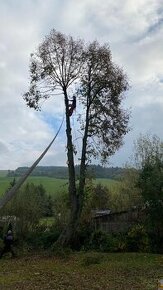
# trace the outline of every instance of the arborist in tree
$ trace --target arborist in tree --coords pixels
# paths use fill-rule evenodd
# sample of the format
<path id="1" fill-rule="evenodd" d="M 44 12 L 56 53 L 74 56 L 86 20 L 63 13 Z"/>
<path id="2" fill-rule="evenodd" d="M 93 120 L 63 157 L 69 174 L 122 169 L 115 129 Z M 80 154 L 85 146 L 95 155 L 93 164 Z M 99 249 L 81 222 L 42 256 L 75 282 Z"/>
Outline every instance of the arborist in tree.
<path id="1" fill-rule="evenodd" d="M 11 222 L 10 222 L 8 226 L 8 230 L 7 231 L 11 230 L 12 232 L 13 230 L 13 228 Z"/>
<path id="2" fill-rule="evenodd" d="M 1 253 L 0 254 L 0 258 L 2 258 L 3 254 L 9 252 L 11 252 L 13 258 L 14 256 L 15 258 L 15 252 L 14 254 L 13 247 L 14 239 L 12 230 L 8 230 L 7 233 L 4 238 L 4 247 Z"/>
<path id="3" fill-rule="evenodd" d="M 72 116 L 73 112 L 76 108 L 76 98 L 74 95 L 72 100 L 70 100 L 68 101 L 72 103 L 69 103 L 69 116 Z"/>

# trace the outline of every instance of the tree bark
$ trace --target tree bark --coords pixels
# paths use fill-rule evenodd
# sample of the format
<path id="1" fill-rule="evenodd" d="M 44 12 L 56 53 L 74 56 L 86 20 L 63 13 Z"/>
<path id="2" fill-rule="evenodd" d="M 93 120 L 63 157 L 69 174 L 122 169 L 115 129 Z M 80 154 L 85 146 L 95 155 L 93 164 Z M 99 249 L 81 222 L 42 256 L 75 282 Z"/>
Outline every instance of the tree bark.
<path id="1" fill-rule="evenodd" d="M 76 229 L 77 225 L 78 207 L 78 199 L 76 187 L 75 176 L 75 171 L 74 158 L 73 147 L 71 129 L 69 111 L 69 102 L 66 88 L 65 87 L 63 88 L 65 104 L 66 112 L 66 125 L 67 145 L 67 158 L 68 162 L 69 182 L 69 187 L 68 189 L 71 208 L 70 216 L 68 224 L 61 234 L 58 240 L 57 239 L 57 244 L 64 246 L 70 244 L 73 239 Z"/>
<path id="2" fill-rule="evenodd" d="M 67 92 L 65 89 L 64 94 L 65 98 L 66 116 L 66 123 L 67 145 L 67 155 L 68 159 L 69 179 L 69 193 L 71 204 L 71 208 L 70 219 L 68 224 L 66 228 L 61 234 L 57 242 L 59 244 L 62 246 L 70 245 L 74 238 L 76 233 L 77 228 L 79 224 L 83 206 L 84 196 L 85 183 L 86 175 L 86 161 L 87 143 L 89 124 L 90 97 L 90 88 L 89 86 L 88 93 L 87 101 L 86 116 L 86 120 L 84 133 L 82 145 L 82 150 L 80 168 L 80 174 L 78 192 L 77 192 L 75 180 L 75 170 L 73 154 L 73 148 L 71 131 L 69 114 L 68 113 L 68 101 Z"/>
<path id="3" fill-rule="evenodd" d="M 87 99 L 86 119 L 85 129 L 83 138 L 82 147 L 82 151 L 80 167 L 80 173 L 79 186 L 78 190 L 79 202 L 78 217 L 78 221 L 80 218 L 83 206 L 84 194 L 85 185 L 86 173 L 86 161 L 87 143 L 88 134 L 89 124 L 89 110 L 90 106 Z"/>

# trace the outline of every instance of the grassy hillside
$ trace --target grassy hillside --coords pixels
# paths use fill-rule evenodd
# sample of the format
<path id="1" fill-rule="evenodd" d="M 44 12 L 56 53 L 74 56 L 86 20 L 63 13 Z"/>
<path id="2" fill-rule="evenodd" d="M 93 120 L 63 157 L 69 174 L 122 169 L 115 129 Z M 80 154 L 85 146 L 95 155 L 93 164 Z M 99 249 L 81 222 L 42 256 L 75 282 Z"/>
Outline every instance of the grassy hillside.
<path id="1" fill-rule="evenodd" d="M 4 257 L 0 262 L 1 271 L 0 278 L 0 289 L 24 289 L 28 290 L 36 289 L 43 290 L 47 289 L 60 290 L 113 290 L 117 289 L 122 290 L 153 290 L 157 289 L 157 282 L 162 276 L 162 268 L 163 258 L 161 255 L 126 253 L 116 254 L 86 253 L 74 253 L 65 259 L 57 257 L 37 256 L 32 255 L 31 257 L 17 258 L 13 260 Z"/>
<path id="2" fill-rule="evenodd" d="M 46 192 L 53 195 L 54 194 L 56 195 L 60 193 L 61 192 L 65 191 L 67 188 L 67 180 L 62 179 L 58 179 L 46 177 L 29 177 L 26 182 L 33 183 L 36 185 L 42 184 L 46 190 Z M 8 188 L 10 183 L 13 179 L 12 177 L 0 177 L 0 195 L 4 193 L 7 189 Z"/>
<path id="3" fill-rule="evenodd" d="M 114 179 L 102 178 L 96 178 L 95 180 L 95 184 L 99 184 L 99 183 L 103 185 L 104 186 L 109 187 L 107 188 L 117 187 L 120 183 L 120 181 L 112 180 Z"/>
<path id="4" fill-rule="evenodd" d="M 64 191 L 66 191 L 68 186 L 68 181 L 65 179 L 59 179 L 47 177 L 40 177 L 32 176 L 27 179 L 27 182 L 31 183 L 31 182 L 37 185 L 42 184 L 46 190 L 46 192 L 52 195 L 54 195 L 56 196 Z M 0 177 L 0 195 L 4 193 L 7 189 L 8 188 L 10 183 L 13 179 L 13 177 Z M 97 179 L 96 178 L 95 183 L 100 183 L 108 187 L 114 186 L 118 184 L 120 182 L 108 179 Z"/>
<path id="5" fill-rule="evenodd" d="M 0 170 L 0 177 L 5 177 L 7 175 L 8 171 L 9 170 Z"/>

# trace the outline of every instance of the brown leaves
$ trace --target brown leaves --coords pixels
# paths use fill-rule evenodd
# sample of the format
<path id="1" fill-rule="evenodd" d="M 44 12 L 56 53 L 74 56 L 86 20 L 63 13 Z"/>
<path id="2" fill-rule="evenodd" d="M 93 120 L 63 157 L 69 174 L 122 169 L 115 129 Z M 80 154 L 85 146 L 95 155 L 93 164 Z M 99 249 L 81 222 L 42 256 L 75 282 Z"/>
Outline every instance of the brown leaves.
<path id="1" fill-rule="evenodd" d="M 24 290 L 42 289 L 65 290 L 69 289 L 74 290 L 93 290 L 100 289 L 98 290 L 128 289 L 143 290 L 156 289 L 158 279 L 162 274 L 162 263 L 161 256 L 149 254 L 136 254 L 132 253 L 114 254 L 86 253 L 80 253 L 74 254 L 66 261 L 62 259 L 37 256 L 33 256 L 25 258 L 21 258 L 13 260 L 6 259 L 0 261 L 1 266 L 0 283 L 0 289 L 26 289 Z M 88 261 L 86 260 L 96 261 L 87 265 L 83 265 L 83 261 Z M 100 264 L 96 262 L 100 260 Z"/>

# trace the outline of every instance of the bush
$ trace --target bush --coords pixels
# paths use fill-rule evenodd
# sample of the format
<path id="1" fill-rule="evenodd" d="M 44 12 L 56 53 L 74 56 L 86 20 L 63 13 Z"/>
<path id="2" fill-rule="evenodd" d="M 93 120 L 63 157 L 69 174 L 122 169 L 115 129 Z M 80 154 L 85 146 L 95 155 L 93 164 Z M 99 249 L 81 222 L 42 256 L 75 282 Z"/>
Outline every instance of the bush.
<path id="1" fill-rule="evenodd" d="M 50 230 L 46 231 L 45 228 L 41 227 L 38 227 L 36 231 L 29 233 L 26 239 L 27 244 L 31 247 L 36 249 L 40 248 L 43 249 L 47 249 L 51 247 L 54 242 L 58 239 L 60 232 L 59 233 L 58 229 L 54 229 L 54 227 L 51 227 Z"/>
<path id="2" fill-rule="evenodd" d="M 106 234 L 101 231 L 97 231 L 93 232 L 90 238 L 89 245 L 88 243 L 88 248 L 94 250 L 102 250 L 104 248 L 104 244 L 106 244 L 107 237 Z"/>
<path id="3" fill-rule="evenodd" d="M 113 240 L 114 250 L 116 252 L 125 252 L 127 249 L 127 239 L 126 234 L 119 233 L 119 234 L 114 235 L 112 236 Z"/>
<path id="4" fill-rule="evenodd" d="M 150 251 L 150 240 L 146 231 L 143 225 L 138 224 L 132 227 L 127 234 L 121 234 L 123 233 L 115 234 L 109 234 L 101 231 L 97 231 L 93 232 L 88 243 L 85 247 L 86 250 L 94 250 L 104 252 L 123 252 L 127 251 L 142 252 L 146 252 Z"/>
<path id="5" fill-rule="evenodd" d="M 55 243 L 54 243 L 51 248 L 53 254 L 57 257 L 64 259 L 68 259 L 70 255 L 72 252 L 73 251 L 69 248 L 67 247 L 65 248 L 64 246 L 64 248 L 60 246 Z"/>
<path id="6" fill-rule="evenodd" d="M 149 233 L 150 242 L 151 246 L 151 252 L 156 253 L 163 254 L 163 235 L 161 236 L 157 235 L 157 233 Z"/>
<path id="7" fill-rule="evenodd" d="M 4 246 L 3 240 L 0 238 L 0 252 L 1 252 Z"/>
<path id="8" fill-rule="evenodd" d="M 75 234 L 75 236 L 72 242 L 71 243 L 71 247 L 73 250 L 80 251 L 82 249 L 83 249 L 87 248 L 89 243 L 92 232 L 92 229 L 89 224 L 85 225 L 86 224 L 84 224 L 80 225 L 80 226 Z"/>
<path id="9" fill-rule="evenodd" d="M 1 211 L 1 215 L 4 216 L 13 216 L 15 219 L 15 227 L 14 231 L 18 234 L 17 235 L 23 239 L 27 237 L 29 232 L 35 231 L 39 223 L 41 217 L 50 216 L 52 215 L 53 211 L 53 201 L 51 197 L 46 195 L 45 189 L 44 189 L 42 185 L 35 185 L 32 183 L 27 183 L 21 188 L 13 198 L 13 199 L 9 201 L 6 205 Z"/>
<path id="10" fill-rule="evenodd" d="M 150 249 L 150 243 L 148 235 L 143 225 L 138 224 L 134 226 L 128 231 L 127 238 L 128 249 L 129 251 L 148 252 Z"/>
<path id="11" fill-rule="evenodd" d="M 95 250 L 105 252 L 111 252 L 116 251 L 117 247 L 116 242 L 116 238 L 114 236 L 101 231 L 96 231 L 92 233 L 89 243 L 88 248 L 92 250 Z"/>

